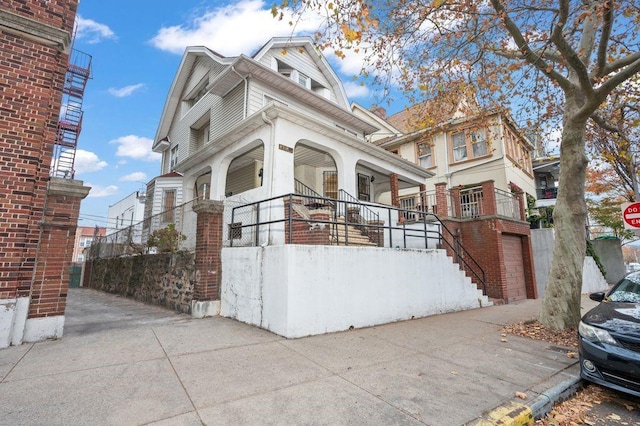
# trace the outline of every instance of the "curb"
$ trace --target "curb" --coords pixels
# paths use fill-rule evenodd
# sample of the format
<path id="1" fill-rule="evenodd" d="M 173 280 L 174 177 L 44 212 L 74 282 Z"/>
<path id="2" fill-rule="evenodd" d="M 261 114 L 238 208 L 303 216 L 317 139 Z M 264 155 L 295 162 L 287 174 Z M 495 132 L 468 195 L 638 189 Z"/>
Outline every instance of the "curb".
<path id="1" fill-rule="evenodd" d="M 536 419 L 544 417 L 553 407 L 558 402 L 564 401 L 576 393 L 584 384 L 579 375 L 576 375 L 552 387 L 546 391 L 538 395 L 530 404 L 526 404 L 515 401 L 510 401 L 488 412 L 483 418 L 472 424 L 475 426 L 496 426 L 501 425 L 516 426 L 533 425 Z"/>

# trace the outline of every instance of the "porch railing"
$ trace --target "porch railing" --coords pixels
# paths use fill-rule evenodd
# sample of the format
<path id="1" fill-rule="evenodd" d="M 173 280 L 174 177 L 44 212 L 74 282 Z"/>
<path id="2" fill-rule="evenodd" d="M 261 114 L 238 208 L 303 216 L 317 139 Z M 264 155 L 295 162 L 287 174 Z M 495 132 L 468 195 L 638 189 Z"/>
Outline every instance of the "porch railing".
<path id="1" fill-rule="evenodd" d="M 515 219 L 521 219 L 520 204 L 518 199 L 515 194 L 496 188 L 495 187 L 496 210 L 498 215 L 508 217 Z"/>
<path id="2" fill-rule="evenodd" d="M 358 213 L 350 216 L 352 221 L 356 221 L 362 225 L 375 221 L 379 221 L 379 215 L 375 212 L 367 207 L 354 197 L 345 191 L 341 189 L 338 192 L 338 199 L 344 203 L 338 204 L 338 215 L 347 216 L 349 211 L 349 206 L 351 205 L 357 209 Z M 339 211 L 341 206 L 344 208 L 342 212 Z"/>
<path id="3" fill-rule="evenodd" d="M 363 245 L 361 238 L 364 234 L 373 246 L 395 248 L 445 248 L 486 295 L 486 282 L 484 270 L 457 238 L 440 220 L 434 213 L 425 212 L 358 201 L 348 201 L 323 197 L 306 197 L 299 194 L 287 194 L 231 208 L 231 221 L 228 225 L 227 245 L 231 247 L 240 247 L 276 244 L 303 244 L 326 245 L 336 244 L 345 245 Z M 348 207 L 378 211 L 376 220 L 372 220 L 365 223 L 348 214 L 341 218 L 329 209 L 319 208 L 314 214 L 302 215 L 300 206 L 304 206 L 310 203 L 321 203 L 326 206 L 335 206 L 336 210 L 347 211 Z M 412 214 L 420 217 L 421 221 L 409 224 L 405 221 L 399 222 L 396 218 Z M 343 235 L 337 240 L 330 238 L 330 231 L 340 229 Z M 364 228 L 365 232 L 358 231 Z"/>

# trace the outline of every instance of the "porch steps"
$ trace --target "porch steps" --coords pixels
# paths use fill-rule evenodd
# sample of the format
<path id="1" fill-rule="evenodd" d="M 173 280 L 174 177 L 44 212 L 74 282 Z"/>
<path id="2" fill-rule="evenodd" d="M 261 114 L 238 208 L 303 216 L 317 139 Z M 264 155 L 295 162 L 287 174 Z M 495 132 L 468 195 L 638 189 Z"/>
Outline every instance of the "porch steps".
<path id="1" fill-rule="evenodd" d="M 334 226 L 330 224 L 330 233 L 331 243 L 342 246 L 346 245 L 347 241 L 349 246 L 358 246 L 377 247 L 376 243 L 370 241 L 368 237 L 361 232 L 356 226 L 352 225 L 345 226 L 345 222 L 344 217 L 339 217 L 337 220 L 338 224 Z"/>

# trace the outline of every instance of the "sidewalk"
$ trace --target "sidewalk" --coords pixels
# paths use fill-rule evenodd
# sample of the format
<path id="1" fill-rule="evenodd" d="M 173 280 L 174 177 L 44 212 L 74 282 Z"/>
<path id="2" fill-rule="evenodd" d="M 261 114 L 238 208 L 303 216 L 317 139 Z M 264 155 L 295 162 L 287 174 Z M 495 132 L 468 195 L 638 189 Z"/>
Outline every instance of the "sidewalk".
<path id="1" fill-rule="evenodd" d="M 540 299 L 436 316 L 369 328 L 292 340 L 285 339 L 263 330 L 221 317 L 197 319 L 108 294 L 82 289 L 70 289 L 64 338 L 0 350 L 0 425 L 71 425 L 94 424 L 134 425 L 145 424 L 172 425 L 336 424 L 371 425 L 409 424 L 448 425 L 475 424 L 494 410 L 494 416 L 515 400 L 515 392 L 526 392 L 525 405 L 539 405 L 548 400 L 542 393 L 557 394 L 577 380 L 577 360 L 549 343 L 511 336 L 501 337 L 501 326 L 538 316 Z"/>

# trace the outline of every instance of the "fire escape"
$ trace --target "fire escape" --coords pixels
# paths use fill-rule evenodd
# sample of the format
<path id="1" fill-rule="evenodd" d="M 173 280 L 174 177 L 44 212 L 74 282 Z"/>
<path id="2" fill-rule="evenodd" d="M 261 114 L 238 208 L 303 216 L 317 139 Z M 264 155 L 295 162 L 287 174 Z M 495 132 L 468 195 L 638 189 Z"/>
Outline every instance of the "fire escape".
<path id="1" fill-rule="evenodd" d="M 58 123 L 51 171 L 51 176 L 55 177 L 73 179 L 75 171 L 74 166 L 77 144 L 82 125 L 83 112 L 82 105 L 84 93 L 87 81 L 91 78 L 91 62 L 92 58 L 89 54 L 73 49 L 69 58 L 63 89 L 62 105 Z"/>

